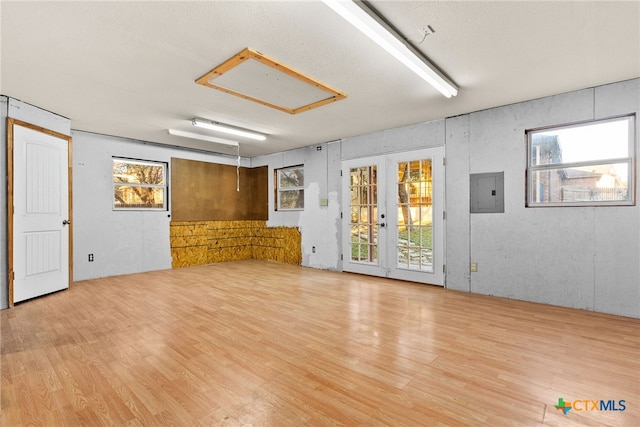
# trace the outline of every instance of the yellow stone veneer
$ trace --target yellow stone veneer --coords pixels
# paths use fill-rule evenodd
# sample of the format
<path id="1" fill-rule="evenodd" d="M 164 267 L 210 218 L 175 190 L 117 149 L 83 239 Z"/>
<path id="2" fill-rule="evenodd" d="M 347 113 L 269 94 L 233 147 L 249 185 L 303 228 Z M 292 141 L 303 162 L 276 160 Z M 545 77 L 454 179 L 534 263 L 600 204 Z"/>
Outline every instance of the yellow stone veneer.
<path id="1" fill-rule="evenodd" d="M 271 260 L 296 265 L 301 265 L 301 236 L 298 228 L 286 227 L 266 228 L 266 221 L 248 220 L 239 220 L 235 221 L 204 221 L 170 222 L 170 242 L 172 254 L 172 267 L 174 268 L 245 259 Z"/>

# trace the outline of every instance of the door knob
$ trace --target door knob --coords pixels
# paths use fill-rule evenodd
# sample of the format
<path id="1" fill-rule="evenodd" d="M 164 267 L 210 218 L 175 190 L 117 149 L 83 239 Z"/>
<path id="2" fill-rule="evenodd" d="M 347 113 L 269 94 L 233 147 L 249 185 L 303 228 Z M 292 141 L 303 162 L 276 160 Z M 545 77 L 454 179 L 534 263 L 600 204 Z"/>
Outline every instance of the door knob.
<path id="1" fill-rule="evenodd" d="M 62 224 L 65 225 L 70 225 L 71 223 L 71 221 L 69 220 L 63 220 Z"/>
<path id="2" fill-rule="evenodd" d="M 384 222 L 382 223 L 377 224 L 381 227 L 385 227 L 386 225 Z"/>

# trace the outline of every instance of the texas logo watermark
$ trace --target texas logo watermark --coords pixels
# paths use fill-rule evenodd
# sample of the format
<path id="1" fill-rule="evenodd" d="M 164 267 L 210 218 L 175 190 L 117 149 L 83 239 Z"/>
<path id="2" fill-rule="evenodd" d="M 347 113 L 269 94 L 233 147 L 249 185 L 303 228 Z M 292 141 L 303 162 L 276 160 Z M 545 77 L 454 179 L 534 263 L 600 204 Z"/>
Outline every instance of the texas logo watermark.
<path id="1" fill-rule="evenodd" d="M 558 410 L 563 411 L 564 415 L 566 415 L 572 410 L 577 412 L 588 411 L 626 411 L 626 400 L 606 400 L 602 399 L 598 400 L 582 399 L 572 401 L 565 401 L 564 398 L 560 397 L 557 404 L 553 406 Z"/>

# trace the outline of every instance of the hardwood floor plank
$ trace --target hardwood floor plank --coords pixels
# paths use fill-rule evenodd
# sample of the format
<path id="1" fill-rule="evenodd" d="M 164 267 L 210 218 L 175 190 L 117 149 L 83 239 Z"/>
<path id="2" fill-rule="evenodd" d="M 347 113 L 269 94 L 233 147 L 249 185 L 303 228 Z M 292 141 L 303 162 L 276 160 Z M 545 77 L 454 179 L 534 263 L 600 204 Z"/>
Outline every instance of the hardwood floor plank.
<path id="1" fill-rule="evenodd" d="M 127 388 L 132 391 L 132 399 L 141 403 L 141 407 L 140 411 L 147 412 L 154 416 L 154 417 L 162 412 L 164 408 L 161 401 L 161 397 L 156 397 L 156 393 L 152 390 L 153 387 L 150 382 L 147 386 L 146 384 L 138 378 L 126 384 Z"/>
<path id="2" fill-rule="evenodd" d="M 62 363 L 54 366 L 54 370 L 62 385 L 66 397 L 66 401 L 73 407 L 75 411 L 80 411 L 88 406 L 87 398 L 78 385 L 66 363 Z"/>
<path id="3" fill-rule="evenodd" d="M 80 420 L 77 416 L 76 411 L 63 388 L 62 390 L 57 390 L 52 393 L 52 397 L 55 403 L 59 416 L 58 424 L 53 425 L 76 426 L 80 424 Z"/>
<path id="4" fill-rule="evenodd" d="M 99 426 L 108 425 L 106 426 L 115 425 L 111 422 L 106 421 L 106 425 L 95 412 L 94 408 L 92 407 L 87 407 L 75 413 L 80 421 L 80 425 L 89 426 Z"/>
<path id="5" fill-rule="evenodd" d="M 68 290 L 28 301 L 0 313 L 1 350 L 0 359 L 0 423 L 4 426 L 38 425 L 191 426 L 292 426 L 355 425 L 386 426 L 540 426 L 640 426 L 640 320 L 459 292 L 424 285 L 252 260 L 81 281 Z M 626 400 L 626 411 L 585 411 L 578 406 L 566 415 L 554 407 L 560 397 L 572 402 L 582 399 Z"/>
<path id="6" fill-rule="evenodd" d="M 430 367 L 414 379 L 408 387 L 410 392 L 413 406 L 422 405 L 430 400 L 438 407 L 457 408 L 449 416 L 457 420 L 455 424 L 464 423 L 467 418 L 476 416 L 484 418 L 481 424 L 498 425 L 506 425 L 510 423 L 517 425 L 529 422 L 538 423 L 542 421 L 544 413 L 544 403 L 527 397 L 528 392 L 518 392 L 490 377 L 478 378 L 466 373 L 464 368 L 444 371 L 438 368 Z M 441 392 L 436 396 L 431 392 L 425 393 L 430 388 L 435 388 Z M 499 420 L 496 424 L 488 423 L 490 419 Z"/>
<path id="7" fill-rule="evenodd" d="M 5 426 L 16 426 L 21 424 L 20 412 L 13 408 L 19 408 L 19 404 L 14 385 L 8 382 L 1 385 L 0 409 L 11 408 L 15 410 L 0 410 L 0 425 Z"/>

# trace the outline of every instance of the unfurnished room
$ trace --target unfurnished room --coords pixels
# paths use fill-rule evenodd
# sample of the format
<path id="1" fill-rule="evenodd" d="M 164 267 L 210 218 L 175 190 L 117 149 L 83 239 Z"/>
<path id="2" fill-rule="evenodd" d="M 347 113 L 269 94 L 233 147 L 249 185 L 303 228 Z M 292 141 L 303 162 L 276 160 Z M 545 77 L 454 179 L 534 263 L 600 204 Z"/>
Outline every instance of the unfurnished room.
<path id="1" fill-rule="evenodd" d="M 640 214 L 638 182 L 640 91 L 640 1 L 391 1 L 375 0 L 199 1 L 5 1 L 0 2 L 0 212 L 0 426 L 633 426 L 640 426 Z"/>

